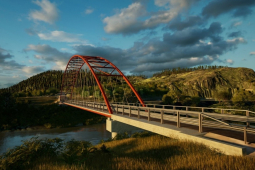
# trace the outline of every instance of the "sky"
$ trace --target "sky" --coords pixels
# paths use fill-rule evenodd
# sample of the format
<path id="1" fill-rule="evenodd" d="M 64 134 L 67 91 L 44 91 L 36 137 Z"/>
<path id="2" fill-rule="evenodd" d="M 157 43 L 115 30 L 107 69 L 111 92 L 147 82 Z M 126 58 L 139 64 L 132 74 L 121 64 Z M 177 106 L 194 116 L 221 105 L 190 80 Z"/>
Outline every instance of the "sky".
<path id="1" fill-rule="evenodd" d="M 64 70 L 69 59 L 76 54 L 94 56 L 100 56 L 109 60 L 126 74 L 144 75 L 149 76 L 162 70 L 178 67 L 194 67 L 200 65 L 219 65 L 231 67 L 244 67 L 255 69 L 255 0 L 107 0 L 67 0 L 63 1 L 57 0 L 0 0 L 0 88 L 6 88 L 41 72 L 49 70 Z"/>

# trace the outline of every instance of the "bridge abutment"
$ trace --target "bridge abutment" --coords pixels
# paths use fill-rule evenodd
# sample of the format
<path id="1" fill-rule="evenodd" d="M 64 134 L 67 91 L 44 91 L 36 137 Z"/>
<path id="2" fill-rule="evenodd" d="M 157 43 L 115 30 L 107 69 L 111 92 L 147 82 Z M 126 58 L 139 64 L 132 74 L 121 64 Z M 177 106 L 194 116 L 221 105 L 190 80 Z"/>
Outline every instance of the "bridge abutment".
<path id="1" fill-rule="evenodd" d="M 109 118 L 106 121 L 106 130 L 110 132 L 111 132 L 111 136 L 112 138 L 116 137 L 116 135 L 120 133 L 125 133 L 126 131 L 129 135 L 133 134 L 131 133 L 140 132 L 145 130 L 126 124 L 118 121 L 113 120 Z"/>

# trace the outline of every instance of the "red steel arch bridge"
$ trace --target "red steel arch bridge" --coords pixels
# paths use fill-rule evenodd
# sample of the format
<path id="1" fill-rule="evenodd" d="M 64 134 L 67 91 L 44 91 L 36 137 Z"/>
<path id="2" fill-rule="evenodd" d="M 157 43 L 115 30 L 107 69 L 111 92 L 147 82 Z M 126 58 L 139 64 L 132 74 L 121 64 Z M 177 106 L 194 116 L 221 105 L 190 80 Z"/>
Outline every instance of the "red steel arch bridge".
<path id="1" fill-rule="evenodd" d="M 73 104 L 77 104 L 85 106 L 85 105 L 89 108 L 83 107 L 82 109 L 86 110 L 109 117 L 113 114 L 114 105 L 111 104 L 124 103 L 128 103 L 134 101 L 140 106 L 145 106 L 144 102 L 138 93 L 128 79 L 114 64 L 107 60 L 101 57 L 93 56 L 89 56 L 73 55 L 70 59 L 66 67 L 63 78 L 62 83 L 61 94 L 61 102 L 64 102 L 64 104 L 71 105 L 75 107 L 80 107 Z M 100 110 L 89 109 L 92 105 L 97 107 L 101 107 Z M 104 112 L 107 110 L 106 114 Z"/>
<path id="2" fill-rule="evenodd" d="M 239 140 L 243 140 L 245 144 L 250 143 L 255 143 L 255 113 L 247 110 L 225 109 L 202 107 L 200 107 L 165 105 L 145 104 L 138 92 L 127 77 L 111 62 L 103 57 L 75 55 L 70 58 L 67 64 L 63 77 L 60 98 L 60 103 L 67 105 L 105 116 L 117 121 L 128 124 L 163 135 L 167 136 L 166 133 L 177 133 L 177 135 L 183 135 L 186 127 L 190 130 L 186 133 L 196 134 L 198 136 L 204 135 L 212 131 L 220 135 L 225 135 L 231 138 L 235 138 Z M 211 146 L 212 148 L 220 145 L 213 143 Z M 208 145 L 209 142 L 205 140 L 204 144 Z M 168 124 L 168 129 L 164 126 Z M 178 130 L 173 130 L 175 126 Z M 187 138 L 192 138 L 192 134 L 191 136 Z"/>

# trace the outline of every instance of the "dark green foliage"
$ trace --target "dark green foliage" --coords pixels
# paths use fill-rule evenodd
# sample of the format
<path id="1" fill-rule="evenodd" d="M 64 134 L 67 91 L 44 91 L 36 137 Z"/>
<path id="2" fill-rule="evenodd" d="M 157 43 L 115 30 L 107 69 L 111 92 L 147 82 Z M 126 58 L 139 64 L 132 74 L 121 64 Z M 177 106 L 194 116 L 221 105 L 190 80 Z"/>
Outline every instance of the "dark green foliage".
<path id="1" fill-rule="evenodd" d="M 77 141 L 73 139 L 73 140 L 66 142 L 64 147 L 63 149 L 62 156 L 65 162 L 69 163 L 70 164 L 75 163 L 84 162 L 84 161 L 87 157 L 87 156 L 90 152 L 90 147 L 91 149 L 92 145 L 90 142 L 84 141 Z"/>
<path id="2" fill-rule="evenodd" d="M 232 96 L 231 92 L 227 91 L 218 91 L 215 96 L 219 101 L 223 101 L 230 100 Z"/>
<path id="3" fill-rule="evenodd" d="M 41 160 L 47 158 L 51 162 L 57 161 L 64 162 L 68 164 L 76 164 L 83 163 L 87 158 L 88 160 L 89 155 L 95 153 L 95 152 L 100 153 L 110 152 L 104 145 L 98 150 L 94 147 L 93 147 L 91 143 L 87 141 L 77 141 L 73 139 L 70 141 L 65 142 L 61 139 L 57 138 L 51 139 L 43 138 L 45 139 L 38 139 L 38 137 L 34 137 L 28 140 L 24 141 L 23 140 L 23 144 L 12 149 L 6 152 L 0 156 L 0 169 L 12 170 L 17 169 L 27 169 L 31 168 L 36 164 L 41 162 Z"/>
<path id="4" fill-rule="evenodd" d="M 34 137 L 29 140 L 25 141 L 23 141 L 23 144 L 12 149 L 0 156 L 0 169 L 12 170 L 15 169 L 24 169 L 29 167 L 34 161 L 39 160 L 44 157 L 55 157 L 59 155 L 61 150 L 63 146 L 63 140 L 58 138 L 52 139 L 38 139 L 38 137 Z"/>
<path id="5" fill-rule="evenodd" d="M 69 127 L 74 126 L 80 123 L 87 125 L 96 123 L 100 123 L 105 120 L 105 117 L 79 109 L 73 107 L 55 104 L 34 106 L 27 103 L 16 103 L 14 98 L 8 93 L 2 93 L 0 96 L 0 103 L 1 107 L 0 112 L 0 130 L 14 130 L 22 127 L 35 126 L 41 125 L 48 128 L 57 127 Z"/>
<path id="6" fill-rule="evenodd" d="M 1 111 L 3 111 L 9 108 L 12 108 L 15 104 L 15 98 L 10 94 L 12 93 L 7 92 L 4 92 L 0 93 L 0 105 Z"/>
<path id="7" fill-rule="evenodd" d="M 182 100 L 182 105 L 187 106 L 198 106 L 200 102 L 200 97 L 186 97 L 186 98 Z"/>
<path id="8" fill-rule="evenodd" d="M 173 104 L 174 99 L 170 96 L 166 94 L 164 96 L 163 94 L 162 100 L 163 104 L 169 105 Z"/>

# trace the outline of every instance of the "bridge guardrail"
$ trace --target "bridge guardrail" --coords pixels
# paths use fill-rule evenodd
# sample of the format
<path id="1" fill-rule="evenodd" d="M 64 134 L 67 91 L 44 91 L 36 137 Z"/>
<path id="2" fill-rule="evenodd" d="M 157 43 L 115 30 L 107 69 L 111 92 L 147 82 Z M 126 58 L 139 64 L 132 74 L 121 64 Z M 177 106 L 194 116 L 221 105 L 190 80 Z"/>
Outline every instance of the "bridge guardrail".
<path id="1" fill-rule="evenodd" d="M 118 103 L 110 103 L 114 114 L 120 114 L 124 115 L 128 114 L 128 116 L 135 116 L 139 119 L 142 117 L 147 117 L 148 121 L 155 119 L 159 120 L 162 124 L 166 121 L 176 122 L 177 127 L 181 127 L 181 123 L 185 124 L 198 126 L 200 132 L 202 133 L 204 127 L 232 130 L 242 132 L 244 133 L 244 142 L 247 143 L 247 133 L 255 134 L 255 126 L 250 125 L 250 123 L 255 123 L 255 117 L 236 115 L 205 112 L 205 108 L 202 112 L 186 110 L 180 110 L 163 108 L 151 107 L 146 107 L 136 106 L 133 104 L 126 105 Z M 107 112 L 107 108 L 105 103 L 88 102 L 84 101 L 67 100 L 66 102 L 95 109 Z M 245 109 L 241 111 L 246 111 Z M 231 123 L 236 122 L 238 123 Z M 245 123 L 247 124 L 240 124 Z"/>

